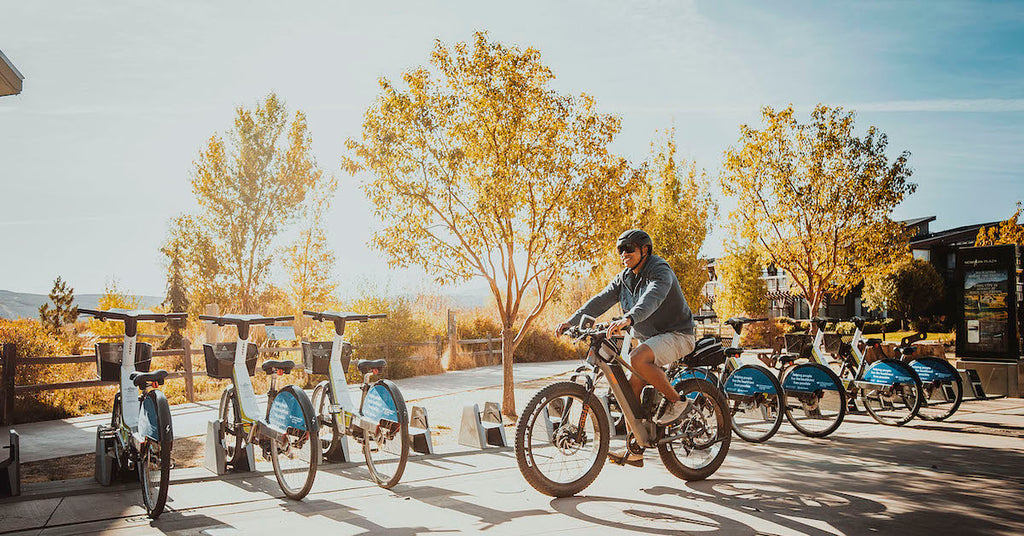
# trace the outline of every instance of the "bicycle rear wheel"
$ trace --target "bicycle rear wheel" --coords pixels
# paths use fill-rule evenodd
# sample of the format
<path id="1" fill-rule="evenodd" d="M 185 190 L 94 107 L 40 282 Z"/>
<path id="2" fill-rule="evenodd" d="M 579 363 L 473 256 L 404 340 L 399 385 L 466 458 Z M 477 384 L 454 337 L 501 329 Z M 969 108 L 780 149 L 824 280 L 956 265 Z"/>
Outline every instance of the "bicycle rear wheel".
<path id="1" fill-rule="evenodd" d="M 960 406 L 963 400 L 963 383 L 957 370 L 942 358 L 927 357 L 912 361 L 910 365 L 918 374 L 922 382 L 923 398 L 921 406 L 918 412 L 919 417 L 926 420 L 941 421 L 953 415 Z"/>
<path id="2" fill-rule="evenodd" d="M 658 452 L 667 469 L 676 477 L 689 481 L 703 480 L 715 472 L 721 465 L 727 455 L 731 441 L 731 428 L 727 398 L 712 382 L 698 378 L 689 378 L 681 381 L 674 386 L 681 396 L 688 398 L 692 401 L 693 407 L 678 423 L 665 429 L 663 435 L 672 441 L 659 442 Z"/>
<path id="3" fill-rule="evenodd" d="M 816 363 L 804 363 L 789 369 L 781 381 L 785 396 L 785 411 L 787 419 L 799 432 L 809 437 L 824 437 L 834 432 L 841 424 L 846 413 L 846 393 L 838 376 L 829 368 Z"/>
<path id="4" fill-rule="evenodd" d="M 725 394 L 730 403 L 732 418 L 732 430 L 743 440 L 756 443 L 763 442 L 772 437 L 780 428 L 785 410 L 783 389 L 776 376 L 763 366 L 747 364 L 742 366 L 729 375 L 724 386 Z"/>
<path id="5" fill-rule="evenodd" d="M 173 432 L 169 405 L 163 393 L 157 389 L 147 393 L 141 405 L 139 421 L 139 433 L 145 437 L 140 449 L 138 464 L 143 500 L 148 516 L 156 520 L 163 511 L 166 503 L 169 484 L 169 475 L 173 445 Z"/>
<path id="6" fill-rule="evenodd" d="M 389 380 L 378 380 L 369 390 L 363 400 L 360 410 L 363 419 L 378 423 L 373 429 L 363 428 L 363 451 L 371 477 L 379 486 L 386 489 L 396 485 L 400 480 L 408 460 L 411 441 L 408 428 L 408 414 L 404 398 L 396 384 Z"/>
<path id="7" fill-rule="evenodd" d="M 879 423 L 894 426 L 901 426 L 914 418 L 921 406 L 923 397 L 921 380 L 911 367 L 902 362 L 891 359 L 886 359 L 875 363 L 867 370 L 859 384 L 861 399 L 868 413 Z"/>
<path id="8" fill-rule="evenodd" d="M 515 451 L 518 467 L 529 484 L 543 494 L 555 497 L 567 497 L 580 492 L 592 483 L 603 468 L 608 451 L 610 438 L 609 421 L 602 404 L 580 384 L 569 382 L 558 382 L 541 389 L 525 406 L 516 428 Z"/>
<path id="9" fill-rule="evenodd" d="M 313 484 L 321 455 L 319 435 L 319 429 L 311 403 L 306 393 L 294 385 L 286 385 L 274 398 L 268 414 L 268 420 L 271 427 L 285 433 L 282 438 L 273 438 L 269 441 L 271 458 L 276 479 L 285 495 L 292 499 L 299 500 L 307 495 Z"/>

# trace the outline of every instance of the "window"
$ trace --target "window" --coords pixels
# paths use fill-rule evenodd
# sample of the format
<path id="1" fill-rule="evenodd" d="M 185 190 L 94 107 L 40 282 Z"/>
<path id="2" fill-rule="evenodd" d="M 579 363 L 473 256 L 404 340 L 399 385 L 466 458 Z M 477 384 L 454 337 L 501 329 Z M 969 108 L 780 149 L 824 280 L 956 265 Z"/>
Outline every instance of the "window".
<path id="1" fill-rule="evenodd" d="M 920 249 L 914 249 L 912 253 L 914 258 L 930 262 L 930 250 Z"/>

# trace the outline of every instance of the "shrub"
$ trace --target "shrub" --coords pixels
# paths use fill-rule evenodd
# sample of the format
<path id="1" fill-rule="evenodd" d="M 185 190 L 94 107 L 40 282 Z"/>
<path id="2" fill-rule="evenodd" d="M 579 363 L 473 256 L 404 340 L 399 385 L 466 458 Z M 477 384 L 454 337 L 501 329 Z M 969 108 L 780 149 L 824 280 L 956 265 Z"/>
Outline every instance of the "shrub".
<path id="1" fill-rule="evenodd" d="M 776 345 L 776 339 L 788 332 L 792 328 L 791 319 L 778 318 L 763 322 L 758 322 L 744 325 L 742 333 L 741 343 L 743 347 L 747 349 L 766 348 L 774 348 Z"/>

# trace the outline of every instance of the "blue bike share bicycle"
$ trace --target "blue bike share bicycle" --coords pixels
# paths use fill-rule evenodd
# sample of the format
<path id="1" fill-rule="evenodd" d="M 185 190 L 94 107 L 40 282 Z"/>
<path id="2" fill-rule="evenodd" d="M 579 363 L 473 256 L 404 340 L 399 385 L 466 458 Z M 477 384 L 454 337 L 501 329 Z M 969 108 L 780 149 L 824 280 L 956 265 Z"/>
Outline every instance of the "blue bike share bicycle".
<path id="1" fill-rule="evenodd" d="M 148 343 L 136 342 L 139 322 L 163 322 L 187 319 L 187 313 L 156 313 L 146 310 L 113 309 L 105 311 L 79 308 L 78 313 L 92 316 L 101 321 L 113 320 L 125 323 L 123 343 L 97 343 L 95 347 L 98 372 L 101 380 L 119 382 L 119 391 L 114 398 L 110 426 L 99 426 L 98 437 L 103 443 L 105 452 L 97 452 L 97 478 L 104 484 L 109 484 L 115 471 L 137 471 L 142 487 L 142 497 L 148 515 L 155 519 L 163 512 L 167 499 L 173 442 L 173 429 L 168 401 L 158 386 L 163 383 L 168 374 L 165 370 L 150 370 L 152 347 Z M 115 463 L 108 465 L 110 459 Z"/>

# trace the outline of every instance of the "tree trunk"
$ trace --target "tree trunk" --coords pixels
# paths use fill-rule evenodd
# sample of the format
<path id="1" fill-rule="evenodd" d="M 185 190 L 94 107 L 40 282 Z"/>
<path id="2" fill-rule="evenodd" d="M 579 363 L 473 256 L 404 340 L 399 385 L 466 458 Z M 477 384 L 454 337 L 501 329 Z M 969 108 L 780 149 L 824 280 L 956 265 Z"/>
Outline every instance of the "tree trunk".
<path id="1" fill-rule="evenodd" d="M 516 334 L 511 326 L 506 326 L 501 330 L 502 342 L 503 387 L 502 406 L 502 413 L 514 421 L 517 419 L 517 413 L 515 405 L 513 370 L 514 338 Z"/>

